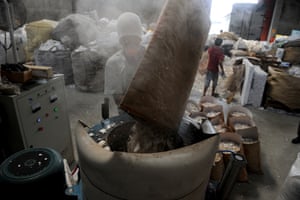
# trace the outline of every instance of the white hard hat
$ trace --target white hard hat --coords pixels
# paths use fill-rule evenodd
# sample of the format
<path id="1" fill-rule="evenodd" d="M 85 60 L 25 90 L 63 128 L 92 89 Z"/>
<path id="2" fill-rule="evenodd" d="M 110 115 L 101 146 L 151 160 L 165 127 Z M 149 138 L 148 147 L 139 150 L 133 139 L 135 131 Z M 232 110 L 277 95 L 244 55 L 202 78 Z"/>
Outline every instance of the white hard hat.
<path id="1" fill-rule="evenodd" d="M 139 16 L 134 13 L 130 12 L 126 12 L 122 14 L 121 14 L 118 19 L 117 22 L 117 30 L 119 37 L 120 38 L 122 38 L 124 36 L 136 36 L 140 38 L 142 37 L 142 25 Z"/>

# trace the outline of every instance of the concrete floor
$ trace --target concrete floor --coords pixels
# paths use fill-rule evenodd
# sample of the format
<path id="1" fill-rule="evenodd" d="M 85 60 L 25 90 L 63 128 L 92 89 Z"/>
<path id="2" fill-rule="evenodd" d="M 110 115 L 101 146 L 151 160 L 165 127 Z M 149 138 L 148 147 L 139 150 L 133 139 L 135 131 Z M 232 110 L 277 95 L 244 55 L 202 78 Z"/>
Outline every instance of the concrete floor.
<path id="1" fill-rule="evenodd" d="M 252 200 L 257 199 L 261 200 L 274 199 L 276 198 L 283 183 L 289 171 L 291 166 L 296 158 L 299 151 L 300 153 L 300 145 L 291 144 L 291 139 L 296 136 L 297 129 L 300 118 L 286 113 L 279 113 L 278 111 L 262 110 L 249 107 L 253 114 L 255 122 L 258 128 L 261 147 L 261 158 L 263 175 L 249 174 L 249 183 L 237 183 L 233 189 L 230 200 Z"/>
<path id="2" fill-rule="evenodd" d="M 263 174 L 262 175 L 252 174 L 248 174 L 249 180 L 247 183 L 236 183 L 230 195 L 229 200 L 268 200 L 276 198 L 283 183 L 289 171 L 291 166 L 296 158 L 298 152 L 300 152 L 300 145 L 294 144 L 291 143 L 291 139 L 296 136 L 297 129 L 300 118 L 298 114 L 285 113 L 284 111 L 271 108 L 265 109 L 248 106 L 247 107 L 253 114 L 255 122 L 258 128 L 261 151 L 261 158 Z M 104 101 L 104 95 L 101 93 L 93 93 L 79 92 L 74 86 L 70 85 L 66 87 L 66 90 L 72 134 L 74 132 L 75 126 L 80 119 L 91 126 L 95 125 L 101 121 L 101 105 Z M 191 97 L 195 100 L 200 100 L 201 96 L 201 82 L 203 77 L 197 77 L 195 83 L 196 83 L 191 92 Z M 116 115 L 118 112 L 115 104 L 111 102 L 111 116 Z M 238 99 L 234 102 L 238 103 Z"/>

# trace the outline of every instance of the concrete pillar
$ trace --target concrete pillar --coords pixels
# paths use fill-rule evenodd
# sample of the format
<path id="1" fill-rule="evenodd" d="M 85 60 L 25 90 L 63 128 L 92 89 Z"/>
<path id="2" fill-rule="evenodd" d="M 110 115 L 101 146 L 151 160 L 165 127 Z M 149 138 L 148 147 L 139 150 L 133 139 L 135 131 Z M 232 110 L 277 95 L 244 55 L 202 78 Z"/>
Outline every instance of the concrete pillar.
<path id="1" fill-rule="evenodd" d="M 278 23 L 280 16 L 281 15 L 283 6 L 284 0 L 276 0 L 271 23 L 268 35 L 268 41 L 270 41 L 272 37 L 275 37 L 277 31 Z"/>

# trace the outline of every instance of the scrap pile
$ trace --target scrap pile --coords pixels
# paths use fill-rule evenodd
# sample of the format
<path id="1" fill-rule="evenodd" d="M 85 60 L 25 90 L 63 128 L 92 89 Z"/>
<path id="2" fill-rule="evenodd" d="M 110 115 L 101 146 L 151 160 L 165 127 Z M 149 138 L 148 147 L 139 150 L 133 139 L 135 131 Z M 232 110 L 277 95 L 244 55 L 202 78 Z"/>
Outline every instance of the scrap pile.
<path id="1" fill-rule="evenodd" d="M 82 91 L 93 92 L 101 92 L 104 88 L 104 66 L 107 59 L 120 49 L 116 27 L 116 19 L 99 18 L 95 12 L 92 11 L 87 13 L 77 13 L 71 14 L 57 21 L 45 19 L 30 22 L 21 27 L 14 32 L 19 58 L 19 62 L 30 66 L 51 67 L 54 74 L 59 73 L 65 74 L 64 75 L 66 85 L 75 84 L 76 88 Z M 4 53 L 4 46 L 6 38 L 5 32 L 0 32 L 0 64 L 12 63 L 12 53 L 9 49 Z"/>
<path id="2" fill-rule="evenodd" d="M 300 62 L 299 58 L 300 54 L 300 39 L 288 39 L 283 41 L 281 45 L 276 45 L 278 46 L 277 51 L 279 50 L 283 52 L 282 55 L 282 61 L 280 67 L 269 66 L 268 71 L 269 75 L 268 80 L 266 95 L 266 104 L 271 106 L 280 108 L 289 111 L 299 111 L 300 107 L 300 103 L 298 99 L 300 92 Z"/>
<path id="3" fill-rule="evenodd" d="M 207 46 L 212 45 L 215 38 L 219 37 L 223 39 L 222 47 L 225 53 L 226 57 L 230 59 L 230 62 L 225 63 L 225 73 L 227 68 L 231 68 L 225 81 L 224 80 L 225 93 L 223 96 L 227 99 L 227 103 L 231 103 L 237 93 L 242 97 L 240 101 L 241 105 L 249 104 L 255 107 L 273 107 L 283 109 L 289 111 L 296 111 L 300 109 L 300 104 L 297 98 L 299 96 L 300 86 L 300 62 L 299 58 L 300 54 L 300 39 L 292 35 L 288 37 L 280 38 L 271 43 L 267 41 L 246 40 L 237 36 L 233 33 L 229 32 L 224 32 L 218 35 L 212 35 L 208 37 Z M 205 74 L 208 58 L 205 51 L 199 63 L 199 72 L 202 76 Z"/>

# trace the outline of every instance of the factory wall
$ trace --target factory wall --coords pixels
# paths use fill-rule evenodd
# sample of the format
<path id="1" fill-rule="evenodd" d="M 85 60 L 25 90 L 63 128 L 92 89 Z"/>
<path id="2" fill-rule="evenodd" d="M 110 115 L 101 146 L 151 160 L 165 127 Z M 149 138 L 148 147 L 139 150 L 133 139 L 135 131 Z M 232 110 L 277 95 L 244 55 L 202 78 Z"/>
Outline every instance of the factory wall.
<path id="1" fill-rule="evenodd" d="M 232 10 L 231 16 L 230 18 L 229 31 L 233 32 L 241 37 L 245 39 L 254 40 L 259 40 L 262 29 L 263 20 L 264 8 L 262 9 L 255 4 L 250 4 L 240 3 L 238 4 L 234 4 Z"/>
<path id="2" fill-rule="evenodd" d="M 155 20 L 158 16 L 166 0 L 154 0 L 156 1 L 142 0 L 137 1 L 135 0 L 72 0 L 62 0 L 58 1 L 52 0 L 22 0 L 26 8 L 27 12 L 27 22 L 30 22 L 42 19 L 46 19 L 57 20 L 62 18 L 73 12 L 77 12 L 79 13 L 91 11 L 96 10 L 99 17 L 115 18 L 121 13 L 125 11 L 130 11 L 135 12 L 140 15 L 143 19 L 147 21 L 151 21 Z M 204 0 L 210 10 L 211 0 Z"/>
<path id="3" fill-rule="evenodd" d="M 58 20 L 66 16 L 74 11 L 74 0 L 61 0 L 57 1 L 53 0 L 22 0 L 26 8 L 27 14 L 26 12 L 27 18 L 27 23 L 30 22 L 42 19 L 45 19 Z"/>
<path id="4" fill-rule="evenodd" d="M 274 10 L 272 23 L 270 31 L 274 34 L 289 35 L 290 35 L 291 31 L 295 29 L 296 29 L 300 30 L 300 2 L 297 0 L 276 0 L 276 4 Z"/>
<path id="5" fill-rule="evenodd" d="M 145 23 L 150 23 L 157 19 L 165 1 L 166 0 L 158 0 L 154 1 L 144 0 L 138 0 L 138 4 L 136 0 L 109 0 L 111 1 L 103 0 L 62 0 L 58 1 L 48 0 L 23 0 L 27 11 L 27 22 L 36 21 L 36 20 L 45 19 L 58 20 L 74 12 L 81 13 L 89 12 L 93 11 L 97 11 L 97 14 L 100 18 L 105 17 L 111 19 L 117 18 L 122 12 L 127 11 L 131 11 L 137 13 L 142 19 Z"/>

